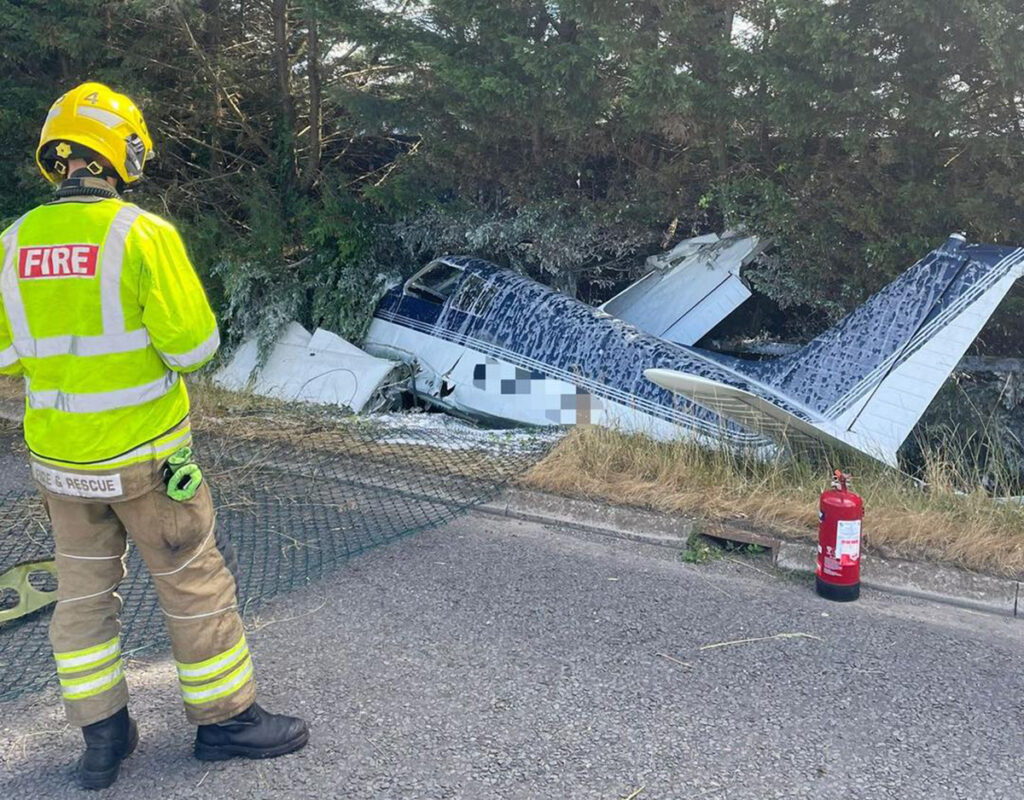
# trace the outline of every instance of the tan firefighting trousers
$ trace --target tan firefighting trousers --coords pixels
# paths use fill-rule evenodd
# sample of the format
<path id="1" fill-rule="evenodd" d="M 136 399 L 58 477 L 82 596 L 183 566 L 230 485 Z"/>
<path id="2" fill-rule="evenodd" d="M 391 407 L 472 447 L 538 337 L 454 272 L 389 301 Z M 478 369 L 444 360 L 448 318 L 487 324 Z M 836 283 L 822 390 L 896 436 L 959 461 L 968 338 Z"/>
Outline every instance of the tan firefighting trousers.
<path id="1" fill-rule="evenodd" d="M 237 607 L 235 582 L 214 539 L 215 517 L 209 489 L 204 481 L 194 499 L 182 502 L 168 498 L 162 476 L 162 461 L 149 461 L 104 473 L 69 471 L 33 461 L 33 473 L 42 491 L 54 532 L 58 578 L 58 598 L 49 630 L 68 721 L 81 727 L 106 718 L 127 704 L 128 696 L 121 656 L 118 585 L 124 577 L 128 536 L 138 549 L 153 579 L 170 635 L 187 717 L 195 725 L 217 723 L 242 712 L 255 700 L 253 668 Z"/>

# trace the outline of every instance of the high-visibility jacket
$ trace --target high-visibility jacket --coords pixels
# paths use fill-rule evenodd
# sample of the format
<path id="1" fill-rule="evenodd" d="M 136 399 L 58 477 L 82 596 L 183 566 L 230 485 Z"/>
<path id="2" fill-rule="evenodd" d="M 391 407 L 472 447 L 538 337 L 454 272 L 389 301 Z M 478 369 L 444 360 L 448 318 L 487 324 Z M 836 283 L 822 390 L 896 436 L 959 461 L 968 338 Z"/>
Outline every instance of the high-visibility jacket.
<path id="1" fill-rule="evenodd" d="M 220 344 L 216 321 L 178 233 L 170 223 L 120 199 L 83 196 L 73 196 L 31 210 L 0 234 L 0 373 L 22 374 L 26 377 L 25 439 L 35 458 L 80 469 L 107 469 L 167 455 L 181 443 L 181 423 L 190 411 L 187 390 L 179 374 L 199 368 L 211 358 Z"/>

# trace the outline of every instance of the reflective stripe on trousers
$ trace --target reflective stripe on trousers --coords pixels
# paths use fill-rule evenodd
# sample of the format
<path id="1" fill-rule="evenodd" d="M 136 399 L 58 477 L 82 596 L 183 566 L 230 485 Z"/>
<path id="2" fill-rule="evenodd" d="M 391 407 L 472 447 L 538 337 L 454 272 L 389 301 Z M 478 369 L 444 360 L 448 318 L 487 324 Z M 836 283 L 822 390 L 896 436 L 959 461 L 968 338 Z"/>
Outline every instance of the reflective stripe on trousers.
<path id="1" fill-rule="evenodd" d="M 70 679 L 61 677 L 60 682 L 64 699 L 69 701 L 82 700 L 97 696 L 114 688 L 124 680 L 123 663 L 119 658 L 117 661 L 104 669 L 91 675 Z"/>
<path id="2" fill-rule="evenodd" d="M 198 705 L 214 701 L 233 694 L 246 685 L 254 672 L 247 643 L 244 634 L 237 644 L 228 650 L 202 662 L 188 664 L 176 662 L 184 703 L 192 705 Z"/>
<path id="3" fill-rule="evenodd" d="M 65 700 L 74 701 L 95 697 L 115 687 L 124 680 L 123 665 L 121 654 L 120 637 L 115 637 L 96 646 L 76 651 L 54 653 L 62 694 Z"/>
<path id="4" fill-rule="evenodd" d="M 114 637 L 113 639 L 90 648 L 61 653 L 54 653 L 58 673 L 62 674 L 79 672 L 107 663 L 112 659 L 121 657 L 120 637 Z"/>

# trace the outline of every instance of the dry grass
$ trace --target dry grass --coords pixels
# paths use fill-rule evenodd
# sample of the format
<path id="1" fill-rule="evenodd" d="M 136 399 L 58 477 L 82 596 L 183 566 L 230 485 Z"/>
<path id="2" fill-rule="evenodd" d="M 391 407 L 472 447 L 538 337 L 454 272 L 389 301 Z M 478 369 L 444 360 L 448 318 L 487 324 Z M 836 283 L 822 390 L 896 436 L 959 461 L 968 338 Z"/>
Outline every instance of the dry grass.
<path id="1" fill-rule="evenodd" d="M 665 443 L 595 427 L 578 427 L 521 481 L 530 488 L 670 512 L 681 512 L 715 522 L 766 528 L 788 538 L 816 538 L 818 498 L 831 473 L 828 464 L 815 465 L 806 460 L 765 462 L 749 457 L 707 450 L 686 442 Z M 853 488 L 866 500 L 866 545 L 880 554 L 941 562 L 975 570 L 1010 576 L 1024 576 L 1024 507 L 998 503 L 982 491 L 962 494 L 955 487 L 967 484 L 961 467 L 933 456 L 928 460 L 928 488 L 899 473 L 869 461 L 842 465 L 855 476 Z"/>
<path id="2" fill-rule="evenodd" d="M 594 427 L 578 427 L 520 481 L 521 485 L 545 491 L 604 500 L 613 503 L 700 516 L 711 524 L 739 524 L 793 538 L 813 539 L 816 535 L 818 497 L 830 474 L 829 466 L 802 461 L 764 461 L 707 450 L 686 442 L 664 443 Z M 981 490 L 964 494 L 961 488 L 978 485 L 968 454 L 938 448 L 927 454 L 927 489 L 907 477 L 870 461 L 841 465 L 855 476 L 854 489 L 865 498 L 867 546 L 882 554 L 940 562 L 995 574 L 1024 577 L 1024 507 L 997 503 Z M 218 389 L 205 379 L 190 379 L 194 426 L 201 431 L 267 442 L 302 440 L 307 447 L 359 455 L 359 440 L 330 424 L 345 415 L 319 407 L 306 407 Z M 0 402 L 21 402 L 23 388 L 18 380 L 0 378 Z M 434 455 L 410 446 L 410 461 Z"/>

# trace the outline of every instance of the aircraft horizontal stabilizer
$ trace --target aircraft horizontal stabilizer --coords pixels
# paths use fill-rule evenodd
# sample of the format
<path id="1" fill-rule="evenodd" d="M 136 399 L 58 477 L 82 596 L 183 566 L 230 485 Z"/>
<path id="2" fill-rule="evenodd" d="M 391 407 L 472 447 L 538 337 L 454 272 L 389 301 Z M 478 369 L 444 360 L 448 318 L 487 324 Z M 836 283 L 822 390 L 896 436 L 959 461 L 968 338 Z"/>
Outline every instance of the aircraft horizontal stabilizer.
<path id="1" fill-rule="evenodd" d="M 661 387 L 681 395 L 731 421 L 781 444 L 799 443 L 812 445 L 818 443 L 837 448 L 852 447 L 862 450 L 891 465 L 896 465 L 896 451 L 887 451 L 867 443 L 846 441 L 839 432 L 830 431 L 831 425 L 825 420 L 805 419 L 762 397 L 737 387 L 691 374 L 666 369 L 649 369 L 644 371 L 645 377 Z"/>

